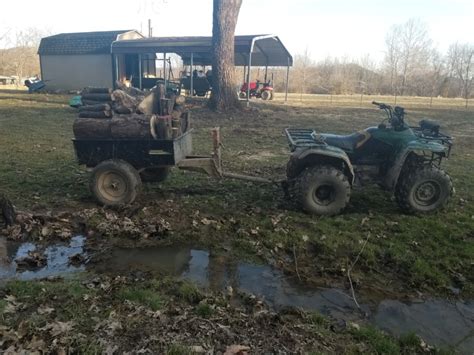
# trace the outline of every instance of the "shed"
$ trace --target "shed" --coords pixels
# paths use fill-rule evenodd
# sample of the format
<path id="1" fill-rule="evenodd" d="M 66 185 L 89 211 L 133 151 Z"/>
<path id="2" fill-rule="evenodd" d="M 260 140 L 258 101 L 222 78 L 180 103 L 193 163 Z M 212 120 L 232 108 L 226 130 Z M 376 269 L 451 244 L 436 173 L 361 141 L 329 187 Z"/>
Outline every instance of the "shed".
<path id="1" fill-rule="evenodd" d="M 46 37 L 41 40 L 38 52 L 40 59 L 41 77 L 49 89 L 72 90 L 80 89 L 87 86 L 108 87 L 113 87 L 114 81 L 115 64 L 112 59 L 111 50 L 111 46 L 113 42 L 123 40 L 140 39 L 144 37 L 138 31 L 132 30 L 118 30 L 114 31 L 89 32 L 75 33 L 64 33 Z"/>

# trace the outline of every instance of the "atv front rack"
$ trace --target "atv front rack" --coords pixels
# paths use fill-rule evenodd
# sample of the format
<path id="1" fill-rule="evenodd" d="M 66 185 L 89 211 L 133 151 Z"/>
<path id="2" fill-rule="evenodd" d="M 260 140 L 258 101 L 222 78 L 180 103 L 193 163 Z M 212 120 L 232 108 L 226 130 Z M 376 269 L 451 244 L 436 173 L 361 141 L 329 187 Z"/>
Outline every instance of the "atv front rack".
<path id="1" fill-rule="evenodd" d="M 434 132 L 424 129 L 420 127 L 410 127 L 414 133 L 415 134 L 416 134 L 418 138 L 427 142 L 436 142 L 448 147 L 448 151 L 446 157 L 449 157 L 453 143 L 453 141 L 452 137 L 440 132 Z"/>

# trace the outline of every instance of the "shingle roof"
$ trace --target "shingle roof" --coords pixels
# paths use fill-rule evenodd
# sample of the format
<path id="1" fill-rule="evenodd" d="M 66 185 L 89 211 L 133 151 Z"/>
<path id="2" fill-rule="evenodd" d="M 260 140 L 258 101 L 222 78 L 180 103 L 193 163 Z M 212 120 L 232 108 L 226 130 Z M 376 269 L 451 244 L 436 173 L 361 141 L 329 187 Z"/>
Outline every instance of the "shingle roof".
<path id="1" fill-rule="evenodd" d="M 111 53 L 111 46 L 112 42 L 116 41 L 118 35 L 134 30 L 118 30 L 116 31 L 88 32 L 76 33 L 64 33 L 42 38 L 40 44 L 38 51 L 38 54 L 43 55 L 60 55 L 83 54 L 107 54 Z"/>

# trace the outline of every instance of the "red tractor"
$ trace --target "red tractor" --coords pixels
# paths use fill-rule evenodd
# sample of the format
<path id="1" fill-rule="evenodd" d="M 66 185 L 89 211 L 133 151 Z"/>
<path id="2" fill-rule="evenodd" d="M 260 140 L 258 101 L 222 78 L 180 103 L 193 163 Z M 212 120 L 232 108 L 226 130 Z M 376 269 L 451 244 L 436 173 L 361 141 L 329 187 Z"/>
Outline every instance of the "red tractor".
<path id="1" fill-rule="evenodd" d="M 250 82 L 250 88 L 248 87 L 247 82 L 244 82 L 240 89 L 239 97 L 243 99 L 247 98 L 247 92 L 249 91 L 250 98 L 254 97 L 259 98 L 263 100 L 272 100 L 274 95 L 273 92 L 273 87 L 271 81 L 263 83 L 258 80 L 255 82 Z"/>

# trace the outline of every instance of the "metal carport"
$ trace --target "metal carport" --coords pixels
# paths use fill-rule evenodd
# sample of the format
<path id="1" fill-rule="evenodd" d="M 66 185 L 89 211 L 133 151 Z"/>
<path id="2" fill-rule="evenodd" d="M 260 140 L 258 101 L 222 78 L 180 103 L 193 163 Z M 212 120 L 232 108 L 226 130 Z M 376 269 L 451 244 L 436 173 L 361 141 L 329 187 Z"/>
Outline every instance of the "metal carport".
<path id="1" fill-rule="evenodd" d="M 111 48 L 112 54 L 116 59 L 118 54 L 139 54 L 162 53 L 165 59 L 167 54 L 172 53 L 179 55 L 182 59 L 184 65 L 190 65 L 191 69 L 195 65 L 212 65 L 212 37 L 152 37 L 150 38 L 127 40 L 119 40 L 112 43 Z M 270 66 L 281 66 L 287 68 L 285 86 L 285 101 L 287 100 L 289 75 L 289 67 L 293 65 L 293 58 L 280 40 L 276 35 L 266 34 L 268 35 L 251 35 L 235 36 L 235 66 L 244 66 L 244 76 L 247 75 L 247 82 L 250 82 L 250 68 L 253 66 L 265 67 L 265 81 L 267 74 L 267 68 Z M 191 74 L 191 92 L 193 92 L 193 80 Z M 248 84 L 247 101 L 249 100 L 249 86 Z M 163 60 L 165 67 L 167 61 Z M 117 58 L 115 62 L 118 67 Z M 166 74 L 166 66 L 164 71 Z"/>

